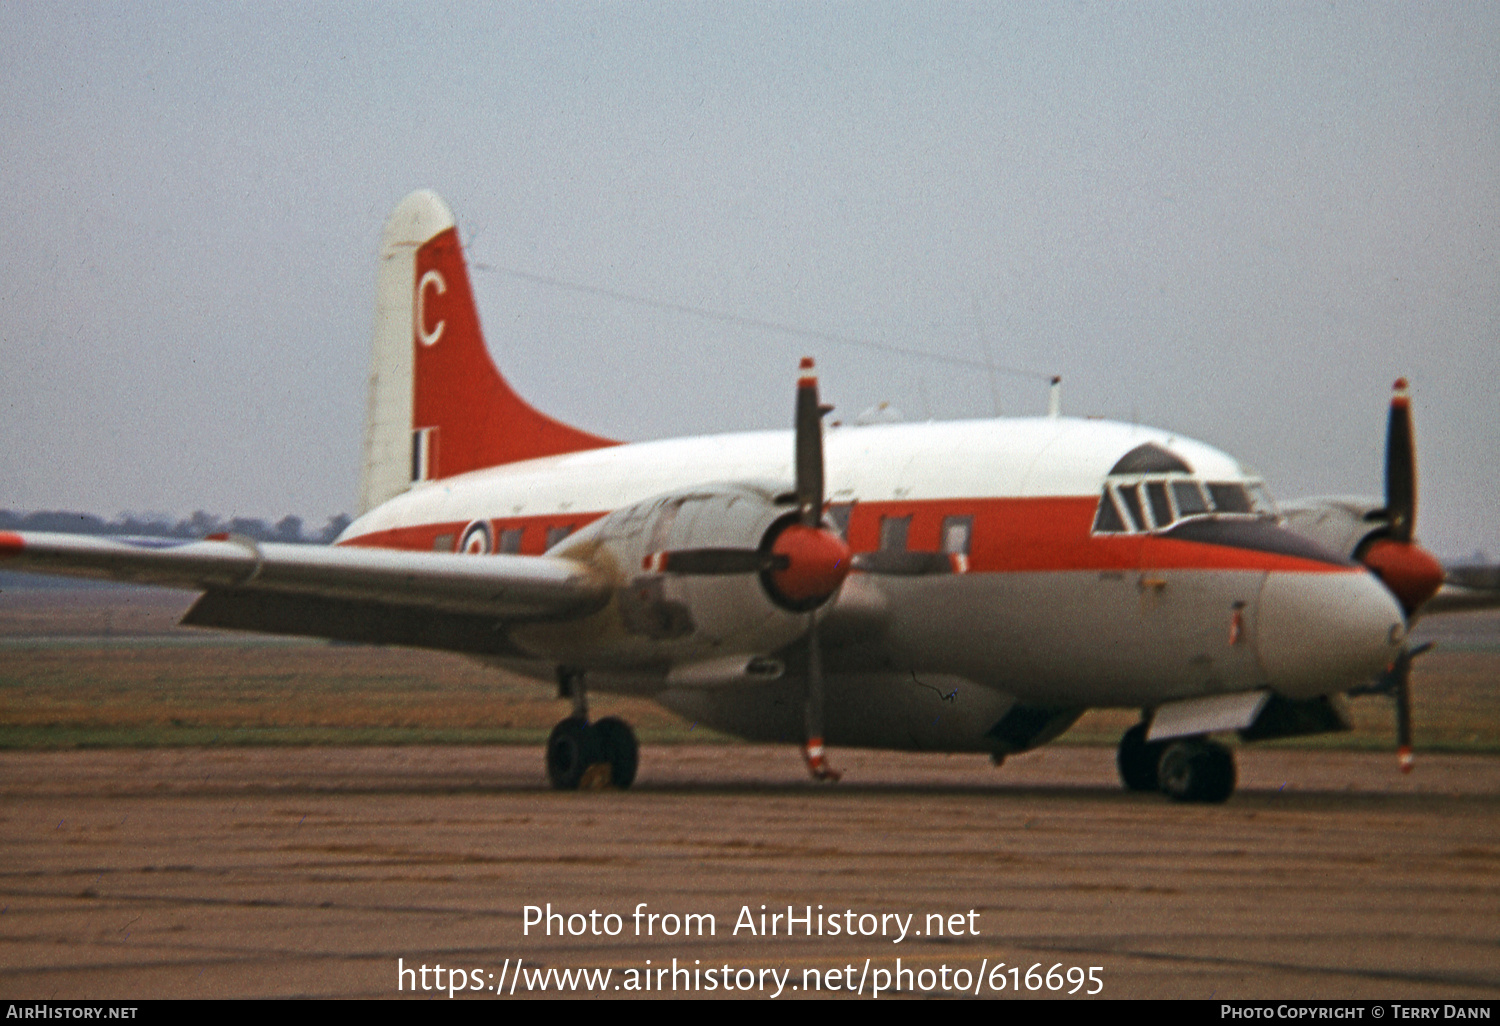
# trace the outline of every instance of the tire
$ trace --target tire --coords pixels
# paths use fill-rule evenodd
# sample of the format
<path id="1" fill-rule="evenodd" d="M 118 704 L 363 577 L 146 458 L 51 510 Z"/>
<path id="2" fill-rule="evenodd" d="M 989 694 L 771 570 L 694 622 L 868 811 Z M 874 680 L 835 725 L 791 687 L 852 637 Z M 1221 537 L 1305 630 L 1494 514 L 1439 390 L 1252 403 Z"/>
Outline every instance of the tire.
<path id="1" fill-rule="evenodd" d="M 590 731 L 594 738 L 595 750 L 603 761 L 608 761 L 611 771 L 611 782 L 615 788 L 623 790 L 631 786 L 636 777 L 639 756 L 637 739 L 629 725 L 616 717 L 608 717 L 593 724 Z"/>
<path id="2" fill-rule="evenodd" d="M 574 716 L 557 723 L 549 737 L 545 755 L 547 774 L 553 788 L 559 790 L 576 790 L 589 766 L 598 760 L 596 748 L 596 739 L 585 720 Z"/>
<path id="3" fill-rule="evenodd" d="M 1122 737 L 1117 752 L 1117 766 L 1121 780 L 1127 790 L 1137 792 L 1152 792 L 1159 790 L 1158 764 L 1167 745 L 1161 742 L 1153 743 L 1146 742 L 1147 724 L 1142 722 L 1127 730 Z"/>
<path id="4" fill-rule="evenodd" d="M 1232 753 L 1222 745 L 1198 737 L 1171 744 L 1162 755 L 1158 771 L 1159 784 L 1161 791 L 1175 802 L 1222 803 L 1232 794 L 1236 783 L 1236 773 Z"/>

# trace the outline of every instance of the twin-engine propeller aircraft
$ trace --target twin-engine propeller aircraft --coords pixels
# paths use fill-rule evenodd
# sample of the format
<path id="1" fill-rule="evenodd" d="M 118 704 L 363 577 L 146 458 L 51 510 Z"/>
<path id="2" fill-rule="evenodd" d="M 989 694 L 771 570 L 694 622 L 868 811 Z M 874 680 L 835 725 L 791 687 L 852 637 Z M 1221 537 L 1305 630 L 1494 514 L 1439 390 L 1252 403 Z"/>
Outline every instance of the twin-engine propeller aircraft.
<path id="1" fill-rule="evenodd" d="M 1402 751 L 1410 753 L 1407 624 L 1443 585 L 1442 567 L 1414 542 L 1415 470 L 1405 384 L 1391 401 L 1386 501 L 1312 500 L 1278 514 L 1260 481 L 1224 452 L 1163 430 L 1069 417 L 825 427 L 812 362 L 804 360 L 797 379 L 794 430 L 623 444 L 569 427 L 532 409 L 503 380 L 485 348 L 453 216 L 440 198 L 424 190 L 400 202 L 383 233 L 359 516 L 332 547 L 319 549 L 222 536 L 189 543 L 0 533 L 0 554 L 13 569 L 202 588 L 185 624 L 451 650 L 556 682 L 574 711 L 553 730 L 544 759 L 553 786 L 576 789 L 587 776 L 625 788 L 637 774 L 637 740 L 620 719 L 589 720 L 590 690 L 645 695 L 688 718 L 750 740 L 800 743 L 813 776 L 836 780 L 823 745 L 991 754 L 997 762 L 1058 737 L 1089 707 L 1140 708 L 1143 719 L 1122 736 L 1117 760 L 1125 787 L 1192 801 L 1224 801 L 1236 783 L 1231 751 L 1209 735 L 1232 731 L 1255 740 L 1346 728 L 1340 695 L 1380 687 L 1398 698 Z"/>

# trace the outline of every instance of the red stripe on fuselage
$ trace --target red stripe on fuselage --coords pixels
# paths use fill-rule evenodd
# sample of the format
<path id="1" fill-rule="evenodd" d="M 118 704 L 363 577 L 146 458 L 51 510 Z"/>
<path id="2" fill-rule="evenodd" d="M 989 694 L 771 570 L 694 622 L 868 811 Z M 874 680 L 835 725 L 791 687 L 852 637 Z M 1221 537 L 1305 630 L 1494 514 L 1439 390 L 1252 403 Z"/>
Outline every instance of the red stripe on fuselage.
<path id="1" fill-rule="evenodd" d="M 943 518 L 953 516 L 974 517 L 967 572 L 978 573 L 1176 569 L 1316 572 L 1363 572 L 1363 568 L 1272 552 L 1141 534 L 1092 534 L 1098 499 L 1093 497 L 1062 498 L 968 499 L 855 503 L 847 531 L 850 549 L 855 553 L 875 551 L 879 546 L 881 519 L 887 517 L 912 517 L 907 538 L 909 551 L 938 552 Z M 454 545 L 469 522 L 461 521 L 390 529 L 350 539 L 342 544 L 431 552 L 438 537 L 451 536 Z M 579 529 L 605 513 L 498 518 L 490 521 L 497 547 L 503 531 L 522 529 L 521 554 L 536 555 L 545 551 L 547 531 L 562 526 Z"/>

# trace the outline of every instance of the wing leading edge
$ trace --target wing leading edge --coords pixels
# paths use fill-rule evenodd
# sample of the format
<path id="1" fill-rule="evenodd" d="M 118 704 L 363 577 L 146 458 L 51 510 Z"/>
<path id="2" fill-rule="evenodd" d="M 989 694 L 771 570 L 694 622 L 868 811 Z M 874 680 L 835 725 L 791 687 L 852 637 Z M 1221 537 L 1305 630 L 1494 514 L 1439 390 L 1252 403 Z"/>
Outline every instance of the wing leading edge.
<path id="1" fill-rule="evenodd" d="M 239 596 L 247 609 L 277 597 L 304 599 L 303 605 L 431 615 L 450 614 L 481 617 L 484 621 L 554 619 L 585 615 L 607 603 L 610 586 L 594 569 L 572 560 L 548 556 L 490 555 L 486 557 L 348 547 L 321 547 L 259 542 L 238 538 L 181 542 L 152 539 L 116 539 L 53 533 L 0 532 L 0 567 L 9 570 L 113 580 L 204 590 L 221 600 Z M 220 622 L 213 625 L 265 629 L 249 624 Z M 189 615 L 186 621 L 210 625 Z M 288 632 L 322 634 L 314 629 Z"/>

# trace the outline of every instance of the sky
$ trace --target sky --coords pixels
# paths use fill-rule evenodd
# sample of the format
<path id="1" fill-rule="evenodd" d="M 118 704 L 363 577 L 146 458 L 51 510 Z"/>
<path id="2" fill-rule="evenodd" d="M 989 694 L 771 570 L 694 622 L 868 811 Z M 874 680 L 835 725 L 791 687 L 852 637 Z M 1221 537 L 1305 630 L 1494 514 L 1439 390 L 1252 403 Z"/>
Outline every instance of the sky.
<path id="1" fill-rule="evenodd" d="M 816 356 L 826 399 L 846 418 L 886 401 L 914 420 L 1042 414 L 1046 375 L 1061 374 L 1064 413 L 1151 423 L 1220 446 L 1263 474 L 1277 497 L 1381 492 L 1386 407 L 1393 378 L 1411 378 L 1419 460 L 1418 536 L 1439 555 L 1500 554 L 1500 4 L 1485 3 L 504 4 L 0 4 L 0 439 L 0 509 L 302 517 L 313 525 L 355 508 L 378 242 L 386 214 L 413 188 L 434 188 L 456 212 L 491 353 L 512 384 L 539 409 L 593 432 L 630 440 L 790 426 L 797 358 Z M 827 334 L 971 361 L 965 365 L 828 340 Z"/>

